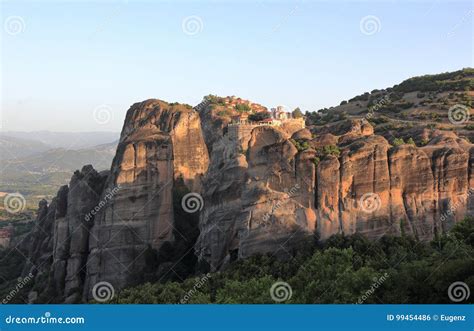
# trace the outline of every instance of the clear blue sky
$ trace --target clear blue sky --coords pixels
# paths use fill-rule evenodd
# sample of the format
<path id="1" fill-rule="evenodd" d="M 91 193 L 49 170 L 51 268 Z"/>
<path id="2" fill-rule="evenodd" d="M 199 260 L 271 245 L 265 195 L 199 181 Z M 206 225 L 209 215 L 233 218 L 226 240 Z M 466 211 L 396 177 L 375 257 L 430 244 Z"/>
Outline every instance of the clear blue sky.
<path id="1" fill-rule="evenodd" d="M 473 2 L 469 1 L 330 1 L 284 1 L 204 2 L 98 1 L 76 2 L 67 1 L 25 2 L 15 0 L 2 3 L 1 59 L 2 71 L 2 114 L 3 130 L 104 131 L 120 131 L 126 110 L 132 103 L 152 98 L 195 105 L 207 94 L 237 95 L 271 107 L 278 104 L 310 110 L 337 105 L 343 100 L 373 89 L 391 86 L 411 76 L 455 70 L 473 66 Z M 371 35 L 364 34 L 360 27 L 361 18 L 372 15 L 380 21 L 379 31 Z M 197 15 L 203 24 L 197 34 L 191 35 L 183 31 L 183 19 Z M 105 104 L 114 116 L 103 125 L 93 120 L 94 109 Z M 9 35 L 6 20 L 12 16 L 21 16 L 22 33 Z"/>

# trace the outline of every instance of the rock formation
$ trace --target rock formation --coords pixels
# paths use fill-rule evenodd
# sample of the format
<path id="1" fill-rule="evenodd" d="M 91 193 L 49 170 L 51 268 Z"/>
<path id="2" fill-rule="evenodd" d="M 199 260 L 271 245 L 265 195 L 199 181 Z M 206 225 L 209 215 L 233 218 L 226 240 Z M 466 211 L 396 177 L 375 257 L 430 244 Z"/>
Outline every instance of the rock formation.
<path id="1" fill-rule="evenodd" d="M 364 121 L 346 121 L 318 132 L 298 127 L 257 126 L 237 140 L 227 130 L 229 119 L 216 113 L 208 101 L 196 109 L 185 105 L 171 104 L 158 100 L 148 100 L 134 105 L 128 110 L 117 151 L 109 173 L 97 173 L 90 165 L 75 173 L 69 185 L 61 188 L 57 196 L 48 206 L 46 201 L 41 201 L 35 228 L 30 234 L 29 253 L 30 262 L 25 266 L 25 273 L 32 271 L 46 279 L 47 290 L 55 295 L 56 301 L 77 302 L 91 300 L 93 285 L 103 281 L 111 283 L 116 290 L 148 280 L 161 280 L 197 269 L 219 270 L 235 260 L 260 253 L 270 253 L 282 257 L 294 254 L 295 244 L 303 237 L 316 231 L 323 240 L 336 233 L 352 234 L 357 232 L 374 239 L 386 234 L 396 235 L 409 234 L 424 240 L 432 238 L 436 233 L 445 231 L 465 216 L 474 214 L 473 175 L 474 146 L 451 132 L 435 130 L 425 134 L 429 141 L 423 148 L 406 144 L 394 147 L 384 137 L 375 134 L 371 125 Z M 204 206 L 198 214 L 186 213 L 181 206 L 183 195 L 191 192 L 202 196 Z"/>
<path id="2" fill-rule="evenodd" d="M 143 280 L 143 273 L 147 266 L 147 257 L 150 252 L 159 252 L 165 243 L 186 239 L 176 235 L 176 223 L 173 196 L 177 185 L 183 185 L 191 191 L 201 190 L 201 177 L 208 169 L 208 153 L 203 137 L 198 113 L 189 106 L 171 104 L 158 100 L 148 100 L 134 105 L 128 111 L 115 158 L 105 188 L 105 192 L 117 189 L 114 195 L 98 213 L 95 218 L 90 242 L 87 275 L 84 294 L 86 299 L 90 298 L 90 292 L 95 284 L 100 281 L 107 281 L 119 288 Z"/>

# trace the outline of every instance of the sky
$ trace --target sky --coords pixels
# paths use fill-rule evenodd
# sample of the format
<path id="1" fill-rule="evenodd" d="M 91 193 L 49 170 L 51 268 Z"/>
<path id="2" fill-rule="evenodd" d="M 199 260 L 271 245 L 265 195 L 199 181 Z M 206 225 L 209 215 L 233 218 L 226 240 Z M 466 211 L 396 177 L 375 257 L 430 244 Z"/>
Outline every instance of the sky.
<path id="1" fill-rule="evenodd" d="M 1 1 L 1 131 L 120 131 L 127 110 L 133 103 L 153 98 L 196 105 L 207 94 L 234 95 L 271 107 L 278 105 L 312 111 L 332 106 L 364 92 L 392 86 L 412 76 L 458 70 L 464 67 L 473 67 L 473 27 L 474 9 L 472 1 L 214 1 L 14 1 Z"/>

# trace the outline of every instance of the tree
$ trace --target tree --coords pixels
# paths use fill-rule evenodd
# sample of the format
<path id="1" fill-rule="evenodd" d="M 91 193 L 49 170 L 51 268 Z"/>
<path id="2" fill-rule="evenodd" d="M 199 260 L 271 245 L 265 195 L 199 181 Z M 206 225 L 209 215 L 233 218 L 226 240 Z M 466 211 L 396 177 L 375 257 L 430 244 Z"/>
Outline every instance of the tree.
<path id="1" fill-rule="evenodd" d="M 296 107 L 292 113 L 293 118 L 301 118 L 303 117 L 303 113 L 301 111 L 299 107 L 297 107 L 297 109 Z"/>
<path id="2" fill-rule="evenodd" d="M 266 276 L 259 278 L 255 278 L 245 281 L 238 281 L 230 280 L 226 281 L 224 287 L 217 291 L 217 303 L 222 304 L 243 304 L 247 303 L 262 304 L 269 304 L 274 303 L 271 296 L 270 290 L 272 285 L 277 281 L 270 276 Z"/>
<path id="3" fill-rule="evenodd" d="M 416 144 L 413 139 L 413 138 L 410 137 L 407 141 L 407 144 L 411 145 L 416 146 Z"/>
<path id="4" fill-rule="evenodd" d="M 404 138 L 396 138 L 393 140 L 393 144 L 395 147 L 405 144 L 404 140 L 402 139 Z"/>
<path id="5" fill-rule="evenodd" d="M 324 251 L 318 251 L 306 262 L 295 276 L 290 280 L 290 284 L 293 288 L 294 300 L 300 303 L 356 303 L 365 293 L 370 288 L 374 278 L 379 274 L 369 267 L 362 267 L 355 271 L 353 263 L 356 257 L 352 248 L 345 249 L 330 248 Z M 373 302 L 374 298 L 367 298 L 368 302 Z"/>
<path id="6" fill-rule="evenodd" d="M 271 114 L 268 112 L 260 112 L 253 114 L 249 115 L 249 120 L 252 121 L 258 122 L 271 117 Z"/>
<path id="7" fill-rule="evenodd" d="M 251 109 L 249 105 L 245 104 L 237 104 L 236 106 L 235 104 L 235 109 L 239 112 L 247 112 L 251 111 Z"/>
<path id="8" fill-rule="evenodd" d="M 325 145 L 323 148 L 323 153 L 326 157 L 328 155 L 339 156 L 341 151 L 340 150 L 336 145 Z"/>

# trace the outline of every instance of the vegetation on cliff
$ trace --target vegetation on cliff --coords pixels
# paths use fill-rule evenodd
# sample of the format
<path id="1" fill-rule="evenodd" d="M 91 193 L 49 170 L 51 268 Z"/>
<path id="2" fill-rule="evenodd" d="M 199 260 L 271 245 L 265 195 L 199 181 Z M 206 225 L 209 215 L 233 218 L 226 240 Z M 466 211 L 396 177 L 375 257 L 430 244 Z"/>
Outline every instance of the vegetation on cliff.
<path id="1" fill-rule="evenodd" d="M 413 135 L 415 130 L 426 129 L 430 130 L 437 129 L 455 131 L 467 140 L 474 141 L 474 133 L 469 129 L 472 124 L 472 120 L 467 119 L 465 125 L 460 125 L 449 120 L 449 112 L 452 107 L 464 107 L 471 108 L 474 94 L 474 68 L 466 68 L 458 71 L 409 78 L 397 85 L 384 89 L 377 89 L 356 96 L 346 101 L 342 101 L 339 106 L 322 109 L 306 113 L 306 124 L 313 127 L 312 131 L 318 132 L 321 127 L 335 125 L 341 121 L 347 119 L 365 118 L 374 126 L 376 134 L 382 135 L 389 140 L 394 136 L 403 136 L 406 140 Z"/>
<path id="2" fill-rule="evenodd" d="M 448 286 L 456 281 L 464 281 L 470 288 L 474 288 L 474 219 L 470 218 L 459 223 L 447 234 L 438 236 L 431 242 L 421 242 L 409 236 L 396 237 L 384 236 L 373 243 L 360 235 L 346 236 L 336 234 L 323 243 L 315 237 L 301 243 L 301 247 L 291 260 L 281 261 L 269 255 L 257 256 L 244 260 L 237 261 L 224 271 L 207 275 L 204 284 L 196 288 L 202 277 L 192 277 L 183 282 L 149 283 L 136 287 L 123 290 L 114 299 L 114 303 L 274 303 L 269 292 L 271 285 L 280 280 L 290 283 L 293 294 L 288 303 L 450 303 L 447 293 Z M 366 295 L 376 282 L 378 287 L 370 295 Z"/>

